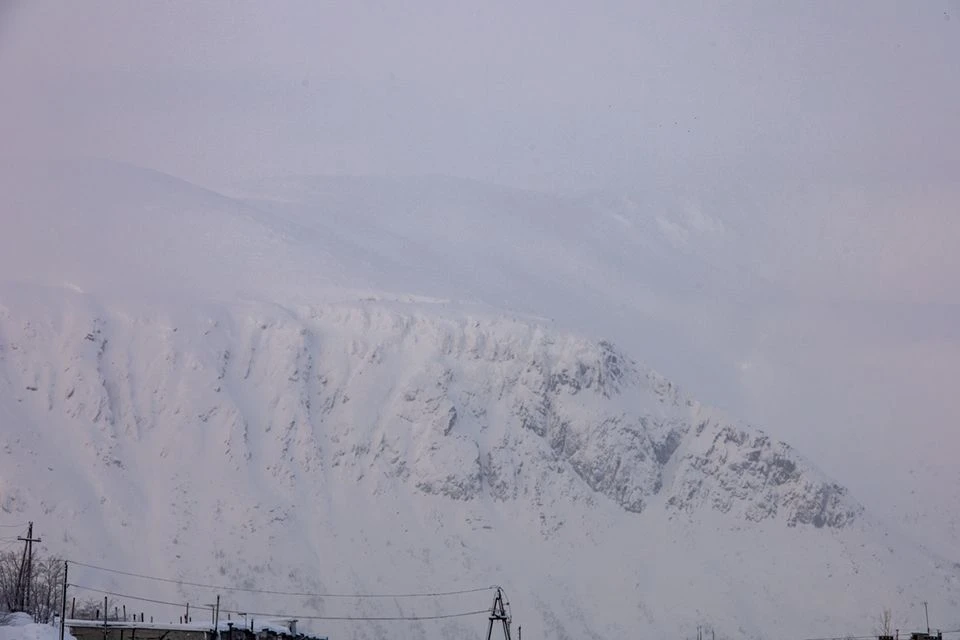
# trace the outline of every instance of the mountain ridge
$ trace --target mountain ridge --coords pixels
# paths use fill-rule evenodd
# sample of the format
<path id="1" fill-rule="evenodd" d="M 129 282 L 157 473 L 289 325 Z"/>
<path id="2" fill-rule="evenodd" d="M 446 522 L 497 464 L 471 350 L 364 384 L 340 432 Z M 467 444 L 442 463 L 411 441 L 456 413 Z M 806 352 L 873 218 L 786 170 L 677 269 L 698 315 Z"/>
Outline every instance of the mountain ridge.
<path id="1" fill-rule="evenodd" d="M 330 201 L 266 201 L 255 207 L 148 173 L 135 179 L 106 165 L 34 185 L 3 175 L 0 196 L 11 223 L 0 245 L 0 367 L 0 517 L 37 520 L 48 547 L 81 562 L 168 578 L 310 592 L 436 591 L 439 587 L 503 583 L 527 632 L 561 638 L 691 633 L 699 625 L 711 625 L 721 637 L 868 635 L 879 606 L 892 606 L 902 629 L 915 626 L 921 597 L 936 611 L 957 610 L 960 568 L 949 560 L 949 531 L 935 552 L 916 544 L 917 535 L 895 531 L 794 449 L 690 398 L 660 371 L 663 364 L 724 382 L 687 331 L 693 328 L 724 337 L 725 309 L 741 303 L 734 288 L 713 307 L 661 296 L 673 286 L 692 292 L 710 260 L 682 261 L 695 236 L 666 223 L 666 236 L 620 233 L 617 206 L 585 225 L 579 209 L 537 208 L 515 193 L 457 195 L 458 183 L 366 193 L 363 179 Z M 406 604 L 229 593 L 224 607 L 312 615 L 399 615 L 477 610 L 490 604 L 470 599 Z M 154 582 L 77 567 L 77 596 L 96 596 L 89 588 L 176 602 L 207 602 L 211 592 L 183 584 Z M 330 637 L 374 639 L 390 637 L 451 638 L 477 632 L 463 620 L 437 626 L 329 623 Z M 713 226 L 692 209 L 688 222 L 709 235 Z M 633 211 L 657 230 L 657 213 Z M 822 397 L 793 389 L 812 404 Z M 738 350 L 725 339 L 713 350 Z"/>
<path id="2" fill-rule="evenodd" d="M 604 592 L 591 562 L 623 580 L 648 565 L 663 579 L 666 565 L 711 584 L 717 579 L 758 580 L 781 598 L 796 588 L 772 584 L 793 569 L 762 570 L 756 563 L 785 559 L 783 541 L 809 549 L 800 554 L 824 589 L 861 604 L 894 596 L 892 577 L 861 507 L 792 450 L 688 400 L 675 385 L 604 344 L 496 314 L 481 317 L 412 302 L 405 312 L 373 301 L 292 308 L 256 303 L 156 310 L 69 292 L 48 299 L 4 288 L 0 313 L 0 412 L 30 428 L 2 434 L 1 510 L 20 516 L 55 518 L 65 530 L 56 545 L 73 556 L 165 575 L 168 564 L 197 579 L 197 570 L 258 586 L 282 584 L 319 591 L 334 584 L 307 578 L 321 569 L 336 584 L 369 591 L 413 569 L 418 585 L 463 584 L 457 568 L 484 582 L 507 584 L 528 632 L 575 636 L 589 631 L 605 608 L 589 590 L 543 583 L 556 570 Z M 693 587 L 703 598 L 699 620 L 714 620 L 720 636 L 762 636 L 779 621 L 795 629 L 822 628 L 855 618 L 847 612 L 822 613 L 824 622 L 800 627 L 813 602 L 775 615 Z M 657 608 L 679 613 L 643 581 L 630 590 L 646 605 L 642 616 L 609 610 L 617 632 L 671 628 Z M 943 596 L 956 603 L 957 577 L 947 566 L 901 541 L 890 547 L 918 564 L 896 583 L 942 579 Z M 154 594 L 154 584 L 100 581 L 103 577 L 86 570 L 77 583 L 142 596 Z M 745 567 L 712 557 L 714 547 L 697 547 L 710 531 L 728 552 L 759 545 Z M 629 531 L 645 531 L 658 546 L 631 560 Z M 876 578 L 858 597 L 842 586 L 863 571 Z M 344 637 L 386 637 L 390 629 L 338 627 Z M 135 549 L 142 546 L 172 561 L 144 567 Z M 421 628 L 429 638 L 470 631 L 456 625 L 443 631 Z M 197 597 L 188 587 L 172 588 L 167 597 Z M 332 614 L 332 603 L 302 603 Z M 577 613 L 580 622 L 566 622 L 561 610 Z M 383 613 L 382 605 L 365 605 L 362 611 Z M 831 587 L 834 571 L 846 577 Z"/>

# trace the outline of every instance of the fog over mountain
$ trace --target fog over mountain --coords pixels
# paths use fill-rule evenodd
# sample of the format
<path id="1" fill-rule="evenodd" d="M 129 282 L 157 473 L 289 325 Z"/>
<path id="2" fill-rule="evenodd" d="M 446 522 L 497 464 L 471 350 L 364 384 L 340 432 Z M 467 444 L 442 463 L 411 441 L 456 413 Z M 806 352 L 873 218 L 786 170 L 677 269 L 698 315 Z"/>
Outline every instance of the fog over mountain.
<path id="1" fill-rule="evenodd" d="M 168 3 L 153 5 L 10 3 L 0 10 L 0 136 L 0 389 L 0 517 L 43 522 L 49 549 L 143 572 L 313 590 L 433 589 L 437 585 L 504 583 L 535 635 L 684 633 L 708 623 L 726 637 L 761 637 L 783 628 L 798 636 L 871 633 L 879 607 L 891 606 L 905 628 L 918 626 L 924 599 L 943 617 L 956 610 L 960 525 L 956 384 L 960 351 L 959 165 L 960 9 L 948 1 L 795 7 L 745 3 L 716 7 L 560 3 L 458 8 L 422 1 L 404 9 L 365 4 Z M 330 633 L 363 637 L 393 635 L 394 627 L 341 624 Z M 472 628 L 467 619 L 414 631 L 445 638 Z M 158 585 L 117 582 L 99 585 L 147 595 Z M 165 598 L 205 597 L 170 586 Z M 296 605 L 330 613 L 330 602 Z"/>

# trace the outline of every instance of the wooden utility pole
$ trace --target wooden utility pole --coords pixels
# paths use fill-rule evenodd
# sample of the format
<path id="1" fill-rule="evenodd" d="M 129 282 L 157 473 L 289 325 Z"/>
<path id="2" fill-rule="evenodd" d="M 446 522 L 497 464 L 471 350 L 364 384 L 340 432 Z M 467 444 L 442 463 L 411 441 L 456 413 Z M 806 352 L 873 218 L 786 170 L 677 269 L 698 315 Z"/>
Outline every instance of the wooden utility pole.
<path id="1" fill-rule="evenodd" d="M 17 596 L 15 605 L 17 611 L 29 612 L 31 596 L 32 574 L 33 543 L 42 541 L 38 538 L 33 538 L 33 522 L 28 522 L 28 532 L 26 537 L 19 537 L 16 539 L 25 543 L 23 555 L 18 574 L 18 578 L 16 594 Z"/>
<path id="2" fill-rule="evenodd" d="M 61 606 L 60 629 L 59 640 L 64 640 L 65 632 L 66 605 L 68 581 L 68 561 L 64 561 L 64 568 L 62 598 Z"/>

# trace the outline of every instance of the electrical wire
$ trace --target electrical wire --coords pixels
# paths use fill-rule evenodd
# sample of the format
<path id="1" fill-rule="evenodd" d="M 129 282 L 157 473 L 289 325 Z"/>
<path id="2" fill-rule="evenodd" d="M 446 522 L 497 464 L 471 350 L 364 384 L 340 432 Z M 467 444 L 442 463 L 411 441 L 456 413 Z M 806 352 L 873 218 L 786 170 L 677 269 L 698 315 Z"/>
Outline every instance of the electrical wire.
<path id="1" fill-rule="evenodd" d="M 244 592 L 297 597 L 340 598 L 400 598 L 439 597 L 475 593 L 496 589 L 496 586 L 479 587 L 466 589 L 446 591 L 414 593 L 355 594 L 295 592 L 249 588 L 198 583 L 177 579 L 165 578 L 130 572 L 69 560 L 70 564 L 105 572 L 148 580 L 214 590 Z"/>
<path id="2" fill-rule="evenodd" d="M 140 597 L 103 590 L 93 588 L 82 585 L 72 583 L 68 583 L 68 587 L 74 588 L 110 596 L 121 597 L 132 600 L 161 605 L 166 605 L 184 608 L 185 603 L 178 603 L 149 598 L 144 597 Z"/>
<path id="3" fill-rule="evenodd" d="M 805 638 L 801 640 L 877 640 L 880 634 L 869 634 L 871 635 L 856 636 L 844 635 L 840 636 L 816 638 Z M 945 635 L 960 634 L 960 629 L 953 629 L 955 630 L 940 631 L 936 632 Z M 909 633 L 903 637 L 909 638 Z"/>
<path id="4" fill-rule="evenodd" d="M 805 638 L 802 640 L 877 640 L 878 635 L 874 634 L 873 635 L 861 636 L 854 636 L 846 635 L 833 637 L 815 638 Z"/>
<path id="5" fill-rule="evenodd" d="M 402 616 L 336 616 L 243 611 L 225 608 L 220 608 L 221 613 L 226 613 L 271 619 L 299 619 L 303 620 L 376 622 L 381 621 L 425 621 L 465 617 L 490 613 L 490 609 L 483 609 L 450 613 L 446 614 Z M 179 603 L 110 591 L 73 583 L 68 583 L 69 587 L 100 594 L 136 601 L 182 608 L 186 607 L 188 603 Z M 844 635 L 828 637 L 805 638 L 801 640 L 877 640 L 879 633 L 859 636 Z M 945 636 L 949 635 L 960 634 L 960 628 L 936 632 Z M 259 593 L 275 593 L 267 591 Z"/>
<path id="6" fill-rule="evenodd" d="M 489 614 L 489 609 L 484 609 L 432 615 L 396 616 L 336 616 L 240 611 L 221 607 L 220 612 L 270 619 L 289 619 L 339 621 L 425 621 L 472 616 L 482 614 Z M 187 606 L 186 603 L 178 603 L 137 596 L 93 588 L 78 584 L 70 583 L 69 587 L 120 598 L 137 601 L 183 608 Z"/>

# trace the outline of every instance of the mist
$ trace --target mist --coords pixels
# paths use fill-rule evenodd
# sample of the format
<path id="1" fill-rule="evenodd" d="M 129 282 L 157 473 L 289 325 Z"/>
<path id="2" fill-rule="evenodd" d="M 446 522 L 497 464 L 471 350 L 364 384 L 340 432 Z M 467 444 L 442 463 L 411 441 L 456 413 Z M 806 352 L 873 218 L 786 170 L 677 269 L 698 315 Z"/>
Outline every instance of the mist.
<path id="1" fill-rule="evenodd" d="M 671 275 L 624 272 L 617 277 L 653 290 L 651 304 L 629 303 L 622 317 L 601 319 L 545 301 L 520 310 L 551 315 L 572 329 L 611 335 L 697 396 L 786 438 L 868 502 L 897 516 L 916 490 L 932 496 L 931 518 L 958 502 L 952 455 L 960 445 L 956 380 L 960 379 L 960 59 L 960 6 L 953 0 L 925 2 L 786 3 L 490 2 L 471 7 L 424 1 L 408 6 L 380 2 L 12 3 L 0 10 L 0 134 L 5 162 L 56 156 L 96 157 L 156 170 L 226 194 L 270 177 L 332 175 L 404 177 L 442 175 L 546 194 L 567 202 L 614 202 L 676 226 L 676 250 L 731 271 L 682 293 Z M 629 330 L 637 320 L 673 328 L 671 342 L 656 341 Z M 6 262 L 3 279 L 17 281 L 27 276 Z M 3 209 L 8 228 L 16 229 L 15 211 Z"/>

